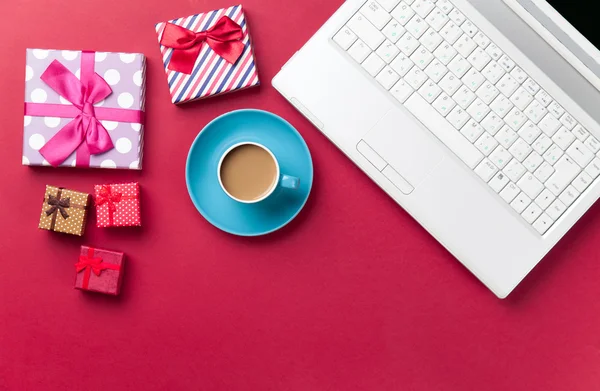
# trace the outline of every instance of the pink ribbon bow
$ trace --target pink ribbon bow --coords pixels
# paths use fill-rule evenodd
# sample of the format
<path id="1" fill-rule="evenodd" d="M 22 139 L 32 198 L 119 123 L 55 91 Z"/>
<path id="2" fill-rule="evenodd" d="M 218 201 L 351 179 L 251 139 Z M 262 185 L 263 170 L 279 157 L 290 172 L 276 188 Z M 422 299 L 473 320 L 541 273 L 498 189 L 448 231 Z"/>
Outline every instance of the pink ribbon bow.
<path id="1" fill-rule="evenodd" d="M 120 122 L 143 123 L 143 112 L 139 110 L 94 107 L 94 104 L 103 100 L 112 94 L 112 90 L 106 81 L 94 71 L 95 56 L 93 52 L 81 52 L 81 81 L 62 64 L 56 60 L 51 63 L 40 78 L 51 88 L 73 105 L 25 103 L 25 115 L 38 116 L 48 116 L 74 119 L 66 125 L 40 149 L 40 154 L 53 166 L 58 166 L 63 162 L 76 150 L 76 166 L 89 166 L 90 156 L 106 152 L 114 148 L 110 135 L 99 120 L 111 120 Z"/>

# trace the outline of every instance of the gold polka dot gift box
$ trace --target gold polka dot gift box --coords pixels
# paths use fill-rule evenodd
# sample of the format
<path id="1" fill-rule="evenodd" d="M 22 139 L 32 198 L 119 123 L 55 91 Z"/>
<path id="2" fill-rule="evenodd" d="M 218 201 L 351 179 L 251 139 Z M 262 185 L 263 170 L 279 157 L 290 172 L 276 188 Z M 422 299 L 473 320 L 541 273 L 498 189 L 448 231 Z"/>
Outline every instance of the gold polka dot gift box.
<path id="1" fill-rule="evenodd" d="M 89 200 L 89 194 L 58 187 L 47 185 L 38 228 L 46 230 L 81 236 L 84 234 Z"/>
<path id="2" fill-rule="evenodd" d="M 97 227 L 114 227 L 141 226 L 140 199 L 140 185 L 136 182 L 131 183 L 95 185 L 95 199 L 97 222 Z"/>

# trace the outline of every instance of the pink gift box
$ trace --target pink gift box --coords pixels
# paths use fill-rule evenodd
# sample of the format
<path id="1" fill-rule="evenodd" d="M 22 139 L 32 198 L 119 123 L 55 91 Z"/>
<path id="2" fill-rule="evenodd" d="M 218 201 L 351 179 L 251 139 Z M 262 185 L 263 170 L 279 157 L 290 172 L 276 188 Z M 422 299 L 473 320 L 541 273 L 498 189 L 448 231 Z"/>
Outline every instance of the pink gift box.
<path id="1" fill-rule="evenodd" d="M 111 251 L 103 249 L 98 249 L 82 245 L 79 260 L 75 265 L 76 271 L 75 289 L 77 289 L 113 295 L 119 295 L 123 276 L 124 254 L 120 252 Z"/>

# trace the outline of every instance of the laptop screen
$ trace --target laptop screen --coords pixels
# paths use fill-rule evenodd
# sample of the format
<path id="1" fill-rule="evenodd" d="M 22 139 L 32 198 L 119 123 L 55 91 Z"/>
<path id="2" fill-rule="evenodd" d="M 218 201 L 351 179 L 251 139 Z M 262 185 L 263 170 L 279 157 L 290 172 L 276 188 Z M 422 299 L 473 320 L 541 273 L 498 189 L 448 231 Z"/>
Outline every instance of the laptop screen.
<path id="1" fill-rule="evenodd" d="M 572 25 L 597 48 L 600 49 L 600 32 L 597 15 L 590 7 L 590 3 L 594 1 L 586 0 L 545 0 L 554 8 Z"/>

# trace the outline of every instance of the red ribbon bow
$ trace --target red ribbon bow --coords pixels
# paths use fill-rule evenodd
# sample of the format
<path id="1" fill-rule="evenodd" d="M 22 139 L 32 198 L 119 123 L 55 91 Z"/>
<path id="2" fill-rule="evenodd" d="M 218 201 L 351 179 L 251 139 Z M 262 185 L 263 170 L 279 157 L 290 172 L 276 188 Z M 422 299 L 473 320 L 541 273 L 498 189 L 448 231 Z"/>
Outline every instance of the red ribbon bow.
<path id="1" fill-rule="evenodd" d="M 115 204 L 120 202 L 122 198 L 122 193 L 117 192 L 113 191 L 110 185 L 103 185 L 99 191 L 98 195 L 96 199 L 96 205 L 99 206 L 104 204 L 108 204 L 109 212 L 116 212 L 116 206 Z"/>
<path id="2" fill-rule="evenodd" d="M 191 74 L 195 63 L 200 53 L 203 42 L 206 42 L 213 51 L 228 62 L 234 64 L 239 58 L 244 51 L 245 45 L 240 41 L 243 37 L 242 27 L 227 16 L 222 16 L 213 27 L 201 32 L 194 32 L 183 27 L 171 23 L 167 23 L 163 34 L 160 43 L 164 46 L 174 49 L 168 68 L 174 71 L 187 74 Z"/>
<path id="3" fill-rule="evenodd" d="M 96 276 L 100 276 L 103 270 L 120 270 L 120 266 L 112 264 L 104 263 L 101 257 L 94 257 L 94 248 L 88 248 L 88 255 L 80 255 L 79 262 L 75 264 L 76 270 L 78 274 L 82 271 L 86 271 L 83 278 L 82 289 L 88 289 L 88 288 L 92 270 Z"/>

